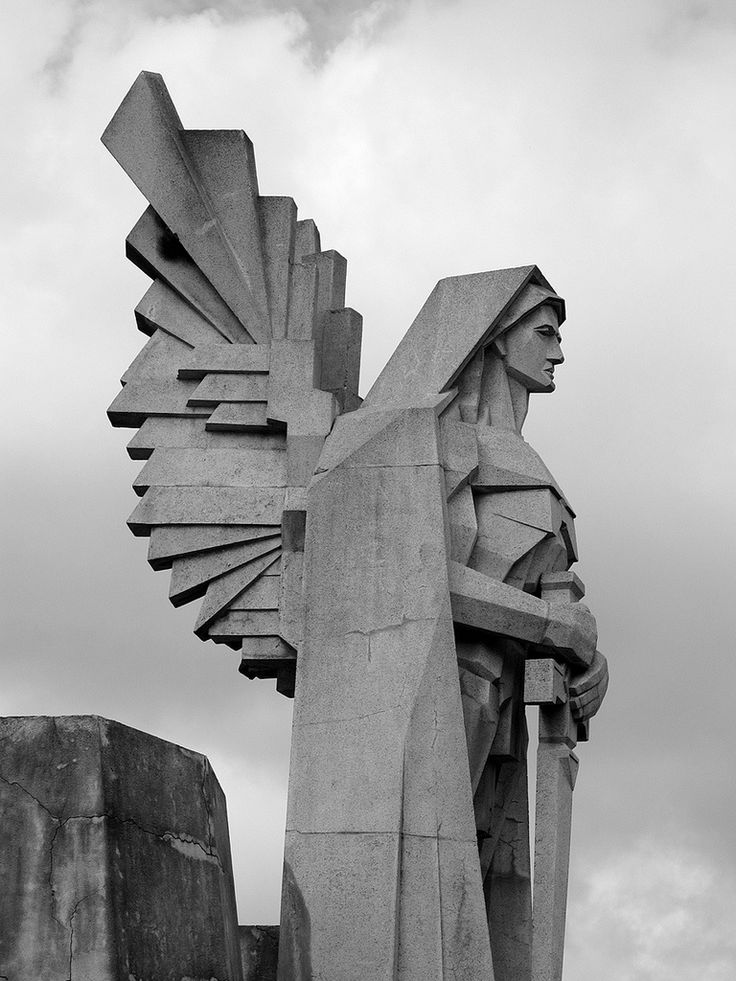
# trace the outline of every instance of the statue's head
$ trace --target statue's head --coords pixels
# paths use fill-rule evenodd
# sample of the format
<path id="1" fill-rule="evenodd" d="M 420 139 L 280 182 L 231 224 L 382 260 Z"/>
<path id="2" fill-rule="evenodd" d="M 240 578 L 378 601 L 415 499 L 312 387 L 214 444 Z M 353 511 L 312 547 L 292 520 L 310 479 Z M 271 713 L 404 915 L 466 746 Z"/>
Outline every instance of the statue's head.
<path id="1" fill-rule="evenodd" d="M 439 282 L 366 398 L 365 407 L 417 404 L 458 387 L 462 399 L 474 388 L 476 405 L 481 390 L 497 384 L 499 369 L 503 366 L 508 377 L 514 379 L 530 392 L 550 392 L 554 390 L 554 367 L 563 361 L 559 330 L 565 318 L 564 300 L 556 294 L 536 266 L 527 266 L 448 278 Z M 487 397 L 488 391 L 479 397 L 482 404 Z"/>
<path id="2" fill-rule="evenodd" d="M 494 355 L 503 362 L 507 375 L 513 378 L 530 392 L 551 392 L 555 390 L 554 369 L 565 360 L 561 349 L 560 320 L 558 312 L 551 303 L 545 302 L 524 315 L 511 326 L 496 336 L 485 353 L 486 357 Z"/>

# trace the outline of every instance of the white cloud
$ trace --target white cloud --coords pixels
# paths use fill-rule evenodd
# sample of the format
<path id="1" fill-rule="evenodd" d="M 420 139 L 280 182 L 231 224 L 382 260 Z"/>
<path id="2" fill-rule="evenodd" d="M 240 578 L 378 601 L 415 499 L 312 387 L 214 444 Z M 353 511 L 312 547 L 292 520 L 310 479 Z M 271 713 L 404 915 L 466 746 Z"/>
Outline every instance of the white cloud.
<path id="1" fill-rule="evenodd" d="M 736 974 L 736 938 L 733 927 L 733 913 L 736 908 L 736 880 L 730 871 L 718 866 L 691 842 L 670 835 L 666 829 L 659 837 L 648 835 L 628 847 L 625 852 L 583 872 L 568 911 L 566 977 L 571 981 L 595 978 L 606 981 L 691 981 L 694 977 L 706 981 L 730 981 Z"/>

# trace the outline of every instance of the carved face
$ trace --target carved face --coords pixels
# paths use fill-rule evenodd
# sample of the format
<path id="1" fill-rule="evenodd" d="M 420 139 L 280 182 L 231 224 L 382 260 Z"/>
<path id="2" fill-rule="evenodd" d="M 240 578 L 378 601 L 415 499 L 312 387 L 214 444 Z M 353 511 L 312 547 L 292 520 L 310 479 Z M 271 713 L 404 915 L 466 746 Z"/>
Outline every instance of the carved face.
<path id="1" fill-rule="evenodd" d="M 551 305 L 544 305 L 531 312 L 509 330 L 495 340 L 494 345 L 504 361 L 507 373 L 518 381 L 530 392 L 554 392 L 554 367 L 564 361 L 557 313 Z"/>

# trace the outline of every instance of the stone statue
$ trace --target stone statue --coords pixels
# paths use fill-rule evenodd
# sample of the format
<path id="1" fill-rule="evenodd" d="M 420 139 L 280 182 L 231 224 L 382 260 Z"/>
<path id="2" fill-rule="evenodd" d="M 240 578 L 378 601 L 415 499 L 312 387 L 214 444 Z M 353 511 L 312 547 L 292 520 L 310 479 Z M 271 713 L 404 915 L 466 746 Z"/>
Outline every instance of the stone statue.
<path id="1" fill-rule="evenodd" d="M 154 281 L 135 313 L 150 341 L 127 372 L 109 412 L 112 424 L 138 427 L 128 451 L 146 462 L 134 486 L 143 499 L 129 520 L 133 533 L 150 536 L 149 564 L 172 570 L 170 597 L 175 605 L 203 597 L 195 632 L 240 650 L 245 676 L 275 678 L 280 692 L 295 697 L 279 960 L 280 981 L 441 978 L 553 981 L 561 975 L 571 796 L 577 762 L 572 751 L 606 692 L 607 670 L 578 578 L 568 571 L 577 557 L 572 509 L 547 468 L 521 435 L 530 393 L 553 392 L 565 304 L 534 265 L 440 281 L 364 401 L 358 396 L 361 319 L 344 305 L 345 260 L 335 251 L 322 251 L 315 223 L 298 219 L 292 199 L 259 196 L 252 145 L 241 131 L 185 131 L 159 75 L 141 74 L 102 139 L 152 204 L 127 238 L 127 253 Z M 534 908 L 532 912 L 524 702 L 541 705 Z"/>

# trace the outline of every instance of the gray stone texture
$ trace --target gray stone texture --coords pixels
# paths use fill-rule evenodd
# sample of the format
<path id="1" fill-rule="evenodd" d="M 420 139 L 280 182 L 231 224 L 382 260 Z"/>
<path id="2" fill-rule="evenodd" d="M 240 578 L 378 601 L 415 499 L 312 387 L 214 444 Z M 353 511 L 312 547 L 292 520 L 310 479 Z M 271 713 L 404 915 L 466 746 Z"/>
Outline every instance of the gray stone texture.
<path id="1" fill-rule="evenodd" d="M 490 977 L 492 970 L 479 865 L 448 592 L 443 473 L 438 454 L 438 420 L 433 408 L 367 416 L 363 443 L 347 434 L 360 433 L 347 416 L 329 438 L 308 496 L 305 560 L 306 605 L 310 612 L 298 661 L 286 844 L 280 978 L 392 978 Z"/>
<path id="2" fill-rule="evenodd" d="M 183 978 L 240 981 L 241 971 L 225 799 L 205 757 L 115 722 L 86 716 L 53 718 L 31 717 L 0 719 L 0 810 L 3 833 L 0 842 L 0 975 L 16 981 L 153 979 L 171 981 Z"/>
<path id="3" fill-rule="evenodd" d="M 276 981 L 279 943 L 279 925 L 267 925 L 239 926 L 239 935 L 242 965 L 243 981 Z"/>

